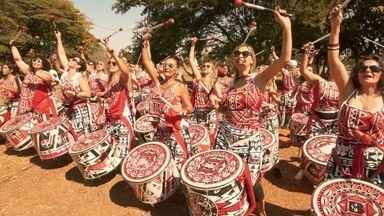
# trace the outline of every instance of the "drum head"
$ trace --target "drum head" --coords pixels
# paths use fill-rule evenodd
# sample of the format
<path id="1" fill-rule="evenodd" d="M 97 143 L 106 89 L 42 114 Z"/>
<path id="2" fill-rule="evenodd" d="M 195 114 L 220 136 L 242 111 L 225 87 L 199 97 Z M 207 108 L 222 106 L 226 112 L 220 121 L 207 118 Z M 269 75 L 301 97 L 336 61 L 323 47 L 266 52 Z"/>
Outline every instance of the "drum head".
<path id="1" fill-rule="evenodd" d="M 124 160 L 122 166 L 122 174 L 124 178 L 127 182 L 134 183 L 144 183 L 156 177 L 167 168 L 169 164 L 171 159 L 171 155 L 170 151 L 167 146 L 161 143 L 157 142 L 150 142 L 136 147 L 130 151 L 128 155 Z"/>
<path id="2" fill-rule="evenodd" d="M 145 115 L 137 119 L 134 126 L 134 130 L 140 133 L 145 133 L 149 132 L 156 131 L 156 129 L 153 124 L 153 123 L 161 121 L 160 120 L 160 118 L 156 116 L 152 115 Z"/>
<path id="3" fill-rule="evenodd" d="M 244 164 L 240 157 L 236 154 L 229 151 L 223 150 L 210 150 L 212 151 L 203 152 L 196 155 L 187 160 L 183 166 L 181 173 L 181 177 L 184 183 L 192 187 L 200 189 L 211 189 L 221 187 L 226 185 L 234 180 L 241 175 L 243 168 Z"/>
<path id="4" fill-rule="evenodd" d="M 317 216 L 344 216 L 348 215 L 373 216 L 380 216 L 384 215 L 384 189 L 381 188 L 371 183 L 355 179 L 335 179 L 326 181 L 319 185 L 314 192 L 312 198 L 312 206 Z"/>
<path id="5" fill-rule="evenodd" d="M 302 113 L 294 113 L 291 118 L 293 122 L 296 122 L 304 125 L 305 124 L 308 122 L 309 118 L 308 116 Z"/>
<path id="6" fill-rule="evenodd" d="M 332 135 L 321 135 L 310 138 L 306 141 L 303 146 L 303 150 L 306 157 L 310 160 L 318 164 L 320 164 L 326 166 L 330 157 L 331 157 L 332 151 L 333 149 L 336 145 L 336 136 Z"/>
<path id="7" fill-rule="evenodd" d="M 63 119 L 60 117 L 53 117 L 45 121 L 43 121 L 38 124 L 32 128 L 31 133 L 38 133 L 42 132 L 49 131 L 55 128 L 63 122 Z"/>
<path id="8" fill-rule="evenodd" d="M 194 144 L 200 143 L 206 137 L 208 133 L 207 129 L 203 126 L 195 124 L 190 124 L 190 127 L 189 125 L 188 129 L 191 139 L 192 146 Z"/>
<path id="9" fill-rule="evenodd" d="M 268 146 L 274 144 L 276 141 L 274 135 L 269 131 L 265 129 L 261 128 L 258 129 L 261 136 L 261 138 L 263 145 Z"/>
<path id="10" fill-rule="evenodd" d="M 86 151 L 87 151 L 93 147 L 94 146 L 103 141 L 107 138 L 108 134 L 105 130 L 99 130 L 84 136 L 82 136 L 73 144 L 69 150 L 69 153 L 72 154 L 80 153 Z"/>
<path id="11" fill-rule="evenodd" d="M 4 123 L 0 130 L 1 133 L 6 133 L 10 131 L 13 131 L 20 128 L 32 120 L 32 114 L 30 113 L 25 113 L 27 114 L 19 115 L 18 115 Z"/>

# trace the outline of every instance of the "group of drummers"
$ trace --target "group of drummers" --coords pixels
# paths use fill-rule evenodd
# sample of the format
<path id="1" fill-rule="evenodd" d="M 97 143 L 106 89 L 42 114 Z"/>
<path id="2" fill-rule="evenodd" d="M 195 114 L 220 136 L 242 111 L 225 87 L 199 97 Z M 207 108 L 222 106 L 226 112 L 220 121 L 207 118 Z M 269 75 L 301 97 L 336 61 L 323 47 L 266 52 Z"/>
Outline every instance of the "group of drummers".
<path id="1" fill-rule="evenodd" d="M 182 185 L 191 215 L 245 215 L 254 214 L 265 215 L 263 190 L 261 182 L 265 173 L 273 169 L 279 161 L 279 128 L 290 128 L 291 143 L 301 149 L 301 161 L 300 170 L 294 177 L 299 182 L 304 176 L 316 186 L 313 196 L 312 209 L 317 215 L 384 215 L 384 80 L 383 61 L 377 56 L 362 57 L 350 73 L 339 58 L 339 44 L 340 27 L 343 19 L 342 8 L 337 6 L 332 9 L 330 19 L 331 28 L 328 45 L 328 73 L 319 75 L 312 66 L 317 51 L 312 43 L 303 45 L 301 63 L 291 59 L 292 47 L 291 21 L 280 8 L 274 11 L 275 19 L 282 29 L 282 39 L 280 55 L 274 54 L 270 65 L 257 66 L 256 55 L 252 47 L 243 43 L 236 47 L 230 57 L 232 67 L 206 58 L 199 62 L 195 56 L 195 46 L 200 40 L 192 37 L 188 62 L 177 56 L 167 57 L 157 64 L 151 61 L 150 33 L 144 34 L 141 55 L 141 66 L 129 63 L 109 48 L 108 43 L 102 43 L 110 55 L 108 61 L 91 61 L 84 56 L 68 58 L 64 46 L 61 33 L 55 32 L 57 48 L 53 58 L 35 57 L 30 64 L 25 63 L 12 39 L 10 45 L 14 63 L 4 64 L 1 68 L 2 76 L 0 82 L 0 133 L 7 139 L 6 146 L 19 152 L 34 147 L 41 160 L 53 160 L 69 153 L 85 180 L 98 179 L 120 168 L 124 178 L 133 189 L 136 197 L 144 203 L 155 204 L 167 199 Z M 187 82 L 184 78 L 184 71 L 194 78 Z"/>

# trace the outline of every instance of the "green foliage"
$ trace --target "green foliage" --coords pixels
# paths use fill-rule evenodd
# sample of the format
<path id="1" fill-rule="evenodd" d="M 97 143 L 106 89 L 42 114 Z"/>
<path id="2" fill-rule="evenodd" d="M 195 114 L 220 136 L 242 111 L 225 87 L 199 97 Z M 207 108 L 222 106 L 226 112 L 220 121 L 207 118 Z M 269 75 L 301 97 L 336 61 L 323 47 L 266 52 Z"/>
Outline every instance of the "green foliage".
<path id="1" fill-rule="evenodd" d="M 27 31 L 17 40 L 16 45 L 20 50 L 23 56 L 37 54 L 47 56 L 53 52 L 56 46 L 55 44 L 54 29 L 57 29 L 62 32 L 65 46 L 69 55 L 77 54 L 76 47 L 83 45 L 87 45 L 88 51 L 92 52 L 98 49 L 98 45 L 94 41 L 94 37 L 88 32 L 91 25 L 81 13 L 74 7 L 72 2 L 67 0 L 4 0 L 0 2 L 0 61 L 6 59 L 10 59 L 10 51 L 8 46 L 9 40 L 13 38 L 17 31 L 23 26 L 27 26 Z"/>
<path id="2" fill-rule="evenodd" d="M 124 13 L 137 6 L 145 6 L 143 14 L 148 18 L 137 27 L 144 27 L 146 22 L 153 23 L 161 22 L 170 17 L 175 17 L 176 24 L 168 30 L 161 30 L 153 33 L 152 44 L 152 58 L 157 61 L 181 49 L 186 53 L 189 48 L 189 43 L 185 39 L 195 35 L 202 38 L 215 34 L 221 41 L 213 42 L 213 57 L 221 58 L 229 54 L 236 45 L 240 44 L 245 37 L 248 30 L 247 25 L 253 20 L 257 22 L 257 33 L 249 39 L 248 43 L 254 47 L 256 52 L 265 49 L 269 50 L 272 45 L 279 47 L 281 42 L 281 36 L 280 29 L 270 12 L 253 10 L 248 8 L 235 8 L 231 0 L 117 0 L 113 7 L 116 13 Z M 379 52 L 379 47 L 367 43 L 362 40 L 362 35 L 372 39 L 384 42 L 384 0 L 352 0 L 346 11 L 349 17 L 344 23 L 345 28 L 342 35 L 342 51 L 351 50 L 352 57 L 356 58 L 364 52 Z M 281 1 L 282 7 L 295 15 L 292 22 L 294 43 L 297 52 L 306 41 L 312 41 L 328 32 L 327 15 L 330 8 L 336 3 L 341 3 L 334 0 L 287 0 Z M 134 55 L 138 57 L 141 44 L 141 33 L 136 33 L 133 46 Z M 263 0 L 247 0 L 272 9 L 276 6 L 277 1 Z M 318 44 L 318 47 L 323 48 L 319 59 L 324 63 L 326 40 Z M 270 52 L 264 52 L 262 59 L 266 59 Z M 206 46 L 206 42 L 199 42 L 198 46 Z"/>

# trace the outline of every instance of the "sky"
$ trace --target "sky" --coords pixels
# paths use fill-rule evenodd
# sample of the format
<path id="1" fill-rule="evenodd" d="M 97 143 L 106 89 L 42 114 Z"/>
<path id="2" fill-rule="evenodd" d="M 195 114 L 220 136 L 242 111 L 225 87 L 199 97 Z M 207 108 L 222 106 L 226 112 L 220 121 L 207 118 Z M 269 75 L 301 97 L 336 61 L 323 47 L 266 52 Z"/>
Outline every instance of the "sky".
<path id="1" fill-rule="evenodd" d="M 113 36 L 110 43 L 112 48 L 116 50 L 116 51 L 122 48 L 124 48 L 131 43 L 132 29 L 137 23 L 143 19 L 141 15 L 142 8 L 135 8 L 122 15 L 113 13 L 112 6 L 115 0 L 73 0 L 75 7 L 81 11 L 85 15 L 86 15 L 93 24 L 93 28 L 90 32 L 97 38 L 103 38 L 113 32 L 119 29 L 119 28 L 123 28 L 123 31 Z"/>

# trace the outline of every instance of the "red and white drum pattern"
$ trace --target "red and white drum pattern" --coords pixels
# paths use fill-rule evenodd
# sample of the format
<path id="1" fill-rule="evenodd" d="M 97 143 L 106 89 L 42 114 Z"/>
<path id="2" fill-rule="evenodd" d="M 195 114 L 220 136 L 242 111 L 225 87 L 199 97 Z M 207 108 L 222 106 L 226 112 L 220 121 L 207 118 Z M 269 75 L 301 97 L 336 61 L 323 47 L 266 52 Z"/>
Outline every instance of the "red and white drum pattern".
<path id="1" fill-rule="evenodd" d="M 304 157 L 303 165 L 304 167 L 304 175 L 314 184 L 318 184 L 324 179 L 326 171 L 327 164 L 331 156 L 332 151 L 336 144 L 336 136 L 332 135 L 322 135 L 316 136 L 311 138 L 305 142 L 303 147 Z"/>
<path id="2" fill-rule="evenodd" d="M 314 192 L 312 198 L 312 204 L 313 210 L 317 216 L 380 216 L 384 215 L 384 189 L 381 188 L 371 183 L 355 179 L 334 179 L 325 182 L 318 186 Z"/>
<path id="3" fill-rule="evenodd" d="M 122 169 L 122 173 L 124 178 L 127 182 L 132 187 L 136 197 L 143 203 L 154 204 L 158 203 L 168 198 L 176 191 L 179 186 L 179 173 L 173 160 L 172 161 L 170 150 L 164 144 L 157 142 L 149 142 L 133 149 L 128 155 L 123 162 Z"/>

